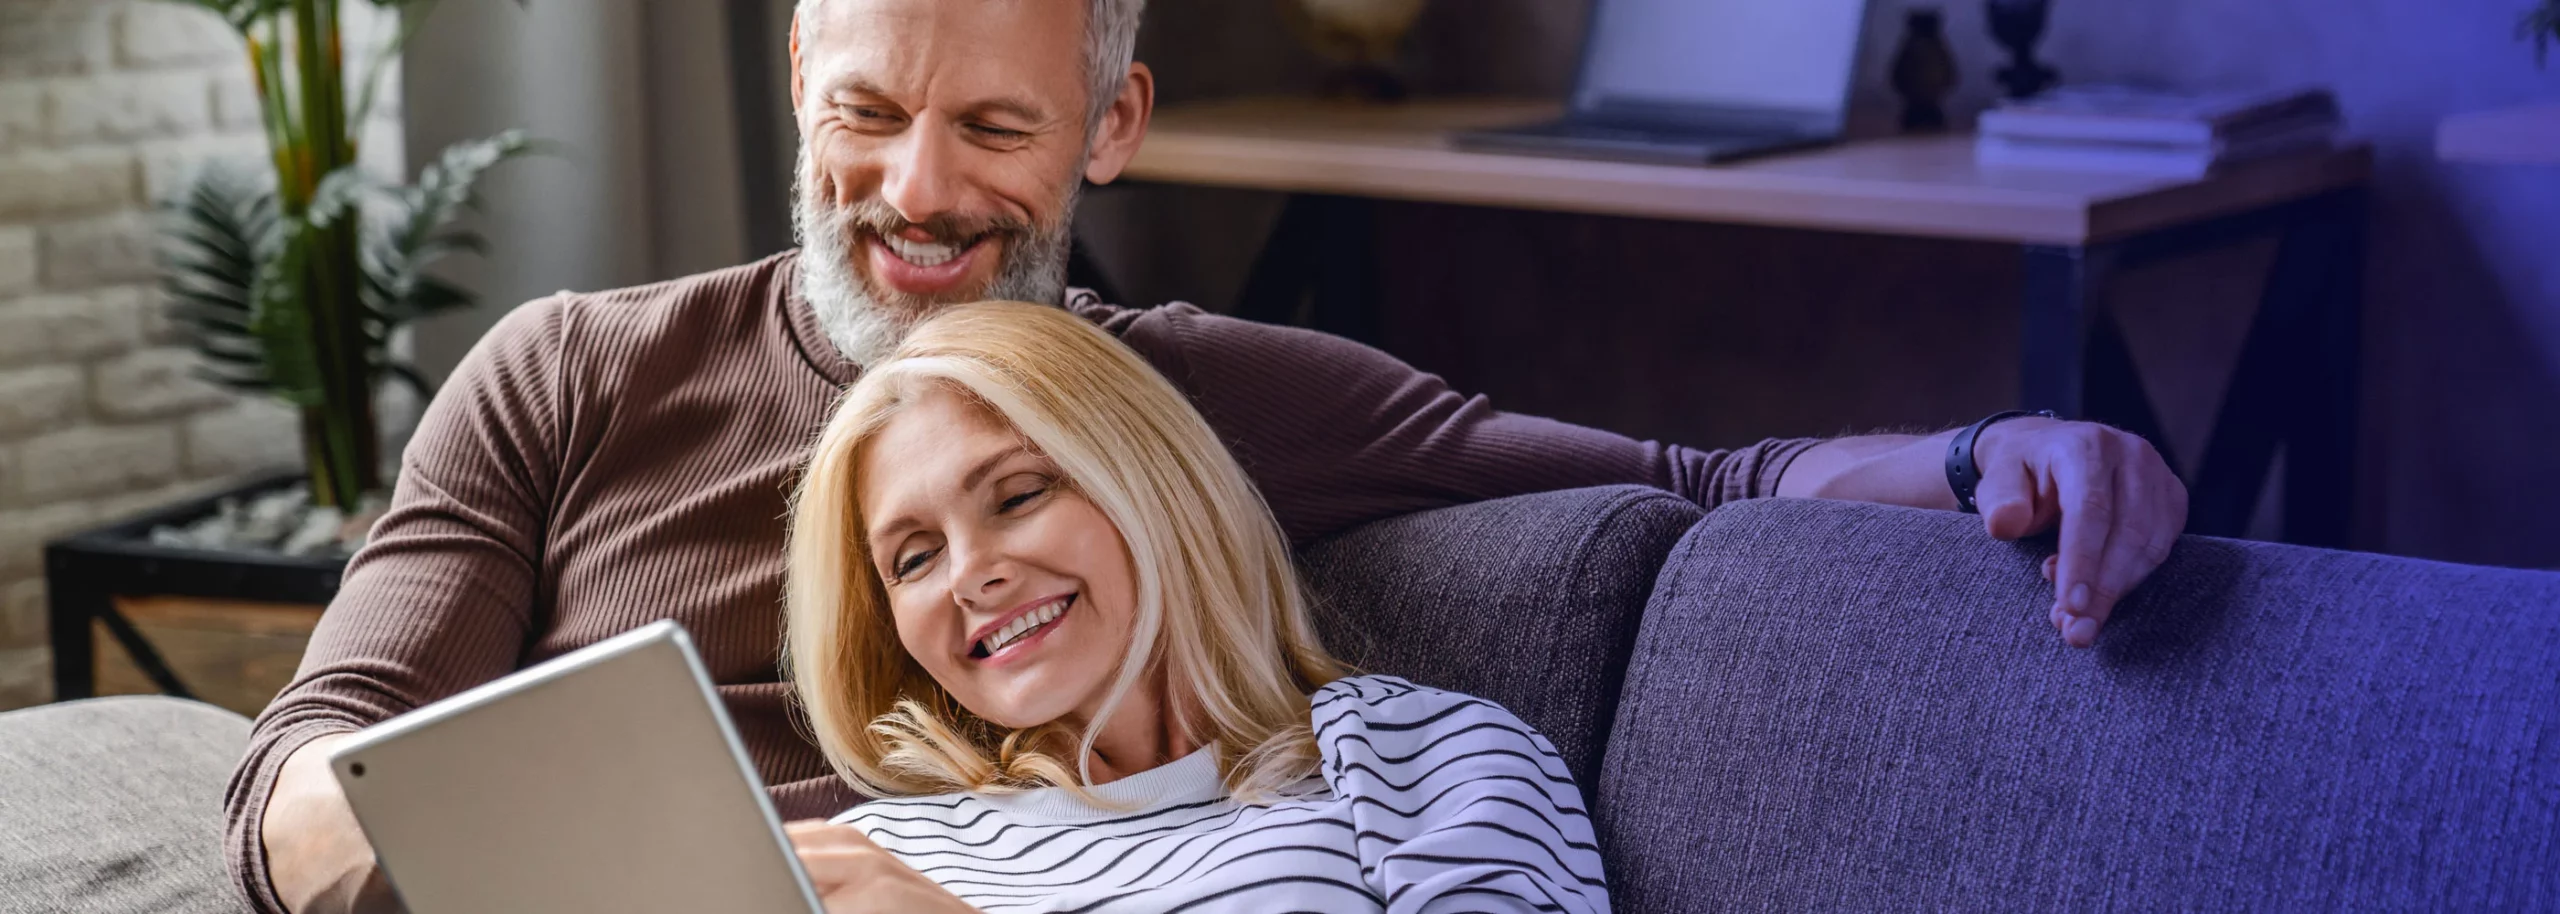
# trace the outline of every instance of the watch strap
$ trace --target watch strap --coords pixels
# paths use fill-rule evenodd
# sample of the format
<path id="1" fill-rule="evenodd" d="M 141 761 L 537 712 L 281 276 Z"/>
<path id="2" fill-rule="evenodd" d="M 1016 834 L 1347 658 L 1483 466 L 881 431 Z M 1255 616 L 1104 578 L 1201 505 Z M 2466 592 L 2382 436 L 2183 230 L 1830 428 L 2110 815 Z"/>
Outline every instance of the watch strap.
<path id="1" fill-rule="evenodd" d="M 2028 411 L 2024 410 L 2011 410 L 1993 414 L 1957 432 L 1949 444 L 1945 464 L 1947 480 L 1960 511 L 1969 514 L 1979 513 L 1974 495 L 1983 475 L 1973 454 L 1981 433 L 1990 426 L 2005 420 L 2023 417 L 2058 418 L 2053 410 Z"/>

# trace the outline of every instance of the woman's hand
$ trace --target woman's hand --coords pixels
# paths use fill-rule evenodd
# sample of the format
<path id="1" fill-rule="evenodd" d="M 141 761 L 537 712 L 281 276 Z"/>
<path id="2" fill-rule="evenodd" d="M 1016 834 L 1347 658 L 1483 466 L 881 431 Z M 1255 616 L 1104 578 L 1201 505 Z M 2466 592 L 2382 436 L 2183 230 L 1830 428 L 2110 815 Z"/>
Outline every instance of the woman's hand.
<path id="1" fill-rule="evenodd" d="M 977 914 L 977 910 L 875 844 L 856 828 L 813 820 L 786 824 L 785 830 L 802 865 L 828 914 Z"/>

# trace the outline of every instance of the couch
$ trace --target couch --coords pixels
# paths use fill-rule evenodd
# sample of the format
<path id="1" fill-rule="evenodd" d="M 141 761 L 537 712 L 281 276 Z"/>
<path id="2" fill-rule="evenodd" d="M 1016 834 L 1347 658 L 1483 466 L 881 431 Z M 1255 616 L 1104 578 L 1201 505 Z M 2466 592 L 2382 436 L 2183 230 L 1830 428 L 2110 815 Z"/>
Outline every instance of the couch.
<path id="1" fill-rule="evenodd" d="M 2066 649 L 2045 619 L 2051 591 L 2034 570 L 2051 542 L 1992 542 L 1970 516 L 1817 501 L 1771 500 L 1730 505 L 1709 515 L 1658 490 L 1606 488 L 1547 493 L 1389 519 L 1310 548 L 1304 558 L 1328 644 L 1359 665 L 1499 700 L 1547 733 L 1580 779 L 1601 836 L 1617 910 L 2560 910 L 2560 574 L 2482 568 L 2193 537 L 2125 604 L 2095 650 Z M 11 837 L 32 823 L 0 807 L 0 910 L 232 910 L 213 851 L 221 779 L 246 732 L 238 718 L 166 700 L 114 699 L 38 710 L 101 737 L 32 748 L 21 715 L 0 716 L 0 803 L 20 777 L 94 779 L 98 770 L 135 769 L 91 790 L 88 808 L 48 808 L 37 817 L 125 832 L 108 855 Z M 42 824 L 71 844 L 92 830 Z"/>

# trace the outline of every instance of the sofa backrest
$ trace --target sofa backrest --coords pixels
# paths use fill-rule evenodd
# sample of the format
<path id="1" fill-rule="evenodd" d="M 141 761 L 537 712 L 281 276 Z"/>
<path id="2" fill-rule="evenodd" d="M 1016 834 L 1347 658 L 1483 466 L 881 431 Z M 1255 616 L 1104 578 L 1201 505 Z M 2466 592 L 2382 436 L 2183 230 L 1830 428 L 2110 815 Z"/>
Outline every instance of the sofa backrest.
<path id="1" fill-rule="evenodd" d="M 1985 538 L 1977 517 L 1833 503 L 1777 500 L 1732 505 L 1712 513 L 1673 551 L 1644 621 L 1600 782 L 1599 822 L 1620 912 L 1687 911 L 1730 904 L 1792 910 L 2506 910 L 2560 906 L 2560 575 L 2191 537 L 2118 612 L 2094 650 L 2065 648 L 2047 620 L 2052 591 L 2035 570 L 2051 541 L 2007 545 Z"/>
<path id="2" fill-rule="evenodd" d="M 1589 797 L 1639 618 L 1665 555 L 1702 513 L 1694 504 L 1661 491 L 1636 487 L 1605 487 L 1538 494 L 1413 514 L 1364 526 L 1307 549 L 1301 561 L 1317 603 L 1317 623 L 1330 651 L 1367 671 L 1389 674 L 1496 701 L 1542 731 L 1563 756 Z"/>

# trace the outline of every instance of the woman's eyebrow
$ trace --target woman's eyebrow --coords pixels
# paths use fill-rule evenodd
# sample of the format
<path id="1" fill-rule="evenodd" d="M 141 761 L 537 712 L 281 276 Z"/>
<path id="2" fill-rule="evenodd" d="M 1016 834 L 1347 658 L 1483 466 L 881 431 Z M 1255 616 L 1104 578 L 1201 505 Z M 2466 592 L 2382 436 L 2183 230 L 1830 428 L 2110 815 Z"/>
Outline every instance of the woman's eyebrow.
<path id="1" fill-rule="evenodd" d="M 1026 448 L 1018 445 L 998 452 L 982 460 L 963 476 L 960 487 L 962 491 L 975 490 L 1001 463 L 1026 452 Z"/>
<path id="2" fill-rule="evenodd" d="M 1027 447 L 1017 445 L 997 452 L 979 461 L 961 479 L 959 490 L 965 492 L 978 488 L 992 472 L 1009 459 L 1027 453 Z M 885 543 L 922 525 L 912 514 L 902 514 L 869 530 L 868 539 L 873 543 Z"/>

